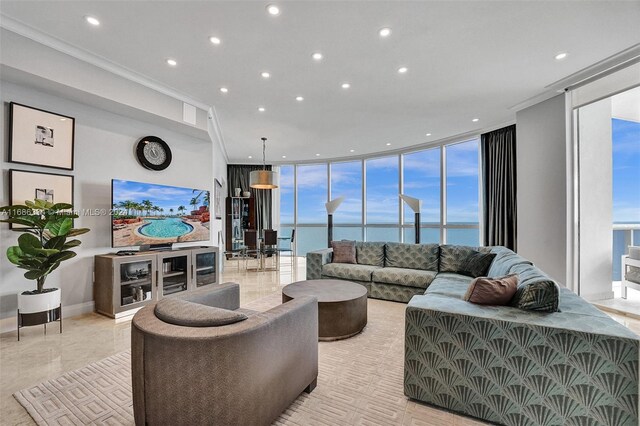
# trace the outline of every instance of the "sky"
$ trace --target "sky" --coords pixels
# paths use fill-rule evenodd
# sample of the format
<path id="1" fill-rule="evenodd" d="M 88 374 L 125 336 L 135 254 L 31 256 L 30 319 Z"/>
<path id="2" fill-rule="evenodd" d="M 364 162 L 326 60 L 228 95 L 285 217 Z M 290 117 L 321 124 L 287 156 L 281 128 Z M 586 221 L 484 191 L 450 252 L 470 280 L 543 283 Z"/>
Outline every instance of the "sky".
<path id="1" fill-rule="evenodd" d="M 613 148 L 613 223 L 640 223 L 640 123 L 623 120 L 612 118 Z"/>
<path id="2" fill-rule="evenodd" d="M 120 180 L 112 180 L 113 192 L 113 203 L 117 205 L 123 201 L 129 200 L 140 203 L 143 200 L 149 200 L 155 205 L 164 209 L 164 213 L 168 214 L 170 209 L 174 208 L 174 213 L 178 213 L 177 208 L 182 205 L 187 209 L 184 213 L 189 213 L 192 209 L 190 203 L 191 199 L 196 197 L 201 191 L 188 188 L 177 187 L 145 183 Z M 203 204 L 204 194 L 198 198 L 199 203 L 198 207 Z"/>

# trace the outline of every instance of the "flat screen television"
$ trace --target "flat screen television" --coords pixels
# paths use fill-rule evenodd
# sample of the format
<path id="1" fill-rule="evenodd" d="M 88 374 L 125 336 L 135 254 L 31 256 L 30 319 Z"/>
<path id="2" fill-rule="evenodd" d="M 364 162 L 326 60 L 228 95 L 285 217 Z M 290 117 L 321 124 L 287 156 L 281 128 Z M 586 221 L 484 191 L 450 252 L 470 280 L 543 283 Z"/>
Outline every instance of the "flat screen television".
<path id="1" fill-rule="evenodd" d="M 210 240 L 210 232 L 209 191 L 198 189 L 170 186 L 114 179 L 112 183 L 112 247 L 124 247 L 150 245 L 155 246 L 186 242 L 205 241 Z"/>

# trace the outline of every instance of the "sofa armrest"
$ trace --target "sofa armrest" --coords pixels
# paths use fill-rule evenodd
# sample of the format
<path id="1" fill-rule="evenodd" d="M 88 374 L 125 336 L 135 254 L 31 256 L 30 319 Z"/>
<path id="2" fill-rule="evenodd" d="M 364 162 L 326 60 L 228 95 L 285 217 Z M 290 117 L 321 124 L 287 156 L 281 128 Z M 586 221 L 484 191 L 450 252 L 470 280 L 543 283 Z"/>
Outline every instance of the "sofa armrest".
<path id="1" fill-rule="evenodd" d="M 322 266 L 326 264 L 331 263 L 333 250 L 331 247 L 326 249 L 318 250 L 307 253 L 306 263 L 307 267 L 307 271 L 306 278 L 308 280 L 321 279 L 322 271 Z"/>

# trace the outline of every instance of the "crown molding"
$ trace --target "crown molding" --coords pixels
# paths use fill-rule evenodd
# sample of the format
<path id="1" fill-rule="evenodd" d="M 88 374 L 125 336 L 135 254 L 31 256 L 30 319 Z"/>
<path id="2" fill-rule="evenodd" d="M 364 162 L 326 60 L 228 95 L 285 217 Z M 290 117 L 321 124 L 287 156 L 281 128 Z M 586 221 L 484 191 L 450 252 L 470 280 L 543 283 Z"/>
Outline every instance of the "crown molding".
<path id="1" fill-rule="evenodd" d="M 211 139 L 216 141 L 226 163 L 229 164 L 229 157 L 225 146 L 221 127 L 214 107 L 210 107 L 207 114 L 208 120 L 208 127 L 209 135 Z"/>
<path id="2" fill-rule="evenodd" d="M 210 133 L 210 138 L 216 140 L 226 162 L 228 162 L 228 157 L 218 118 L 214 108 L 177 90 L 163 84 L 144 75 L 129 69 L 100 56 L 79 48 L 38 30 L 0 12 L 0 27 L 14 33 L 96 67 L 167 96 L 196 107 L 207 112 L 208 122 L 213 131 L 214 138 Z"/>
<path id="3" fill-rule="evenodd" d="M 572 90 L 583 85 L 634 64 L 640 61 L 640 43 L 637 43 L 619 52 L 546 86 L 544 92 L 527 99 L 508 108 L 511 110 L 519 111 L 547 100 L 567 91 Z"/>
<path id="4" fill-rule="evenodd" d="M 59 39 L 35 29 L 4 14 L 0 13 L 0 27 L 82 61 L 153 90 L 173 98 L 192 105 L 206 111 L 209 111 L 209 106 L 204 103 L 150 78 L 113 62 L 107 59 L 67 43 Z"/>

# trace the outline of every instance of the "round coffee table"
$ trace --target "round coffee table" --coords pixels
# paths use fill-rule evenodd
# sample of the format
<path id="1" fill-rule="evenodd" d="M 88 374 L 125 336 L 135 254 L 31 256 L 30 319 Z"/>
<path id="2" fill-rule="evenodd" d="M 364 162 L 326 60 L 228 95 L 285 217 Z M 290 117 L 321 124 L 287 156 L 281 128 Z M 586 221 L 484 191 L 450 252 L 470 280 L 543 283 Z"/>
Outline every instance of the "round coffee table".
<path id="1" fill-rule="evenodd" d="M 357 335 L 367 325 L 367 289 L 359 284 L 341 280 L 308 280 L 293 283 L 283 287 L 282 296 L 283 303 L 302 296 L 314 296 L 318 298 L 319 326 L 319 341 L 328 341 L 344 339 Z"/>

